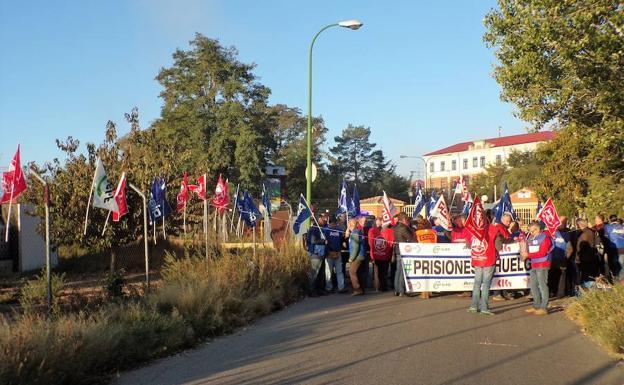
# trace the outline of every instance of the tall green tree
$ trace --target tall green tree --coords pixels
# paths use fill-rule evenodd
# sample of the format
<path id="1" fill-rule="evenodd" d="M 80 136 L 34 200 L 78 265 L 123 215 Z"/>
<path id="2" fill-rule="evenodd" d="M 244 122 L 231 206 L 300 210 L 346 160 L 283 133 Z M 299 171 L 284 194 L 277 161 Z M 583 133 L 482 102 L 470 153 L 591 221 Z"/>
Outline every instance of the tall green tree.
<path id="1" fill-rule="evenodd" d="M 335 146 L 329 149 L 331 162 L 328 169 L 333 173 L 344 177 L 348 180 L 357 183 L 363 189 L 374 184 L 382 181 L 385 174 L 394 173 L 394 167 L 390 161 L 386 160 L 382 150 L 376 149 L 377 145 L 369 140 L 371 131 L 369 127 L 360 126 L 356 126 L 349 124 L 347 128 L 343 129 L 341 135 L 334 138 Z"/>
<path id="2" fill-rule="evenodd" d="M 594 213 L 605 208 L 622 211 L 624 197 L 616 192 L 624 180 L 624 90 L 621 86 L 624 82 L 624 4 L 615 0 L 582 0 L 570 1 L 548 0 L 499 0 L 497 9 L 492 10 L 485 18 L 487 31 L 484 37 L 487 44 L 494 49 L 497 60 L 494 75 L 502 88 L 501 99 L 517 105 L 517 116 L 532 124 L 534 130 L 546 127 L 557 129 L 558 136 L 537 153 L 545 163 L 538 184 L 539 192 L 552 197 L 567 210 Z"/>
<path id="3" fill-rule="evenodd" d="M 275 145 L 270 129 L 276 124 L 276 119 L 267 102 L 270 92 L 269 88 L 259 83 L 253 72 L 255 65 L 239 62 L 235 48 L 225 48 L 216 40 L 196 34 L 188 50 L 177 49 L 173 56 L 173 66 L 161 69 L 156 79 L 164 87 L 160 95 L 164 102 L 160 118 L 153 124 L 157 137 L 170 150 L 184 160 L 183 167 L 188 170 L 200 169 L 213 175 L 223 173 L 232 179 L 238 179 L 249 188 L 258 185 L 263 173 L 268 154 Z"/>

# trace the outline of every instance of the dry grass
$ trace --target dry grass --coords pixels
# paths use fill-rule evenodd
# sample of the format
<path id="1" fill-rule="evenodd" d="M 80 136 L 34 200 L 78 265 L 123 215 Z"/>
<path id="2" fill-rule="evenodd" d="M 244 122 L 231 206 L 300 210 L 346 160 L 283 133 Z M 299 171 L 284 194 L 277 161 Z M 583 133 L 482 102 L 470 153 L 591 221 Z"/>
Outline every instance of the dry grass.
<path id="1" fill-rule="evenodd" d="M 605 282 L 601 282 L 598 288 L 584 291 L 582 296 L 571 305 L 567 310 L 568 316 L 580 324 L 590 336 L 594 338 L 612 354 L 624 359 L 624 285 L 620 283 L 613 285 L 609 285 Z"/>
<path id="2" fill-rule="evenodd" d="M 12 320 L 0 319 L 0 384 L 87 384 L 106 381 L 105 375 L 190 346 L 205 338 L 222 334 L 282 307 L 300 297 L 308 267 L 307 258 L 303 251 L 291 246 L 281 251 L 262 250 L 254 257 L 250 249 L 238 254 L 227 252 L 223 254 L 215 252 L 210 257 L 188 256 L 178 260 L 172 255 L 166 255 L 162 272 L 164 286 L 145 298 L 109 303 L 89 312 L 57 314 L 51 321 L 38 314 L 23 314 Z"/>

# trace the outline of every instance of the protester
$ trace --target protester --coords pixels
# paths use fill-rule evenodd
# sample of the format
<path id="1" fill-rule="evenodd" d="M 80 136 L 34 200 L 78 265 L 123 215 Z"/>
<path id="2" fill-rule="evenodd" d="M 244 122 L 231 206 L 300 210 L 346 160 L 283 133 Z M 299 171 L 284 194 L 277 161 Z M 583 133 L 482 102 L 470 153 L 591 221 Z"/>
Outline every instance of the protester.
<path id="1" fill-rule="evenodd" d="M 589 226 L 587 220 L 583 219 L 579 219 L 577 223 L 579 231 L 576 244 L 576 262 L 578 267 L 580 284 L 586 288 L 593 286 L 596 278 L 601 274 L 601 262 L 598 250 L 600 239 Z"/>
<path id="2" fill-rule="evenodd" d="M 436 233 L 437 238 L 436 243 L 448 243 L 450 238 L 449 232 L 441 225 L 441 219 L 436 217 L 432 217 L 431 220 L 433 224 L 432 228 Z"/>
<path id="3" fill-rule="evenodd" d="M 561 217 L 560 220 L 561 223 L 555 232 L 553 239 L 553 244 L 552 257 L 550 267 L 548 274 L 548 280 L 549 290 L 555 297 L 560 298 L 564 296 L 566 291 L 567 260 L 566 253 L 567 245 L 570 238 L 570 231 L 567 225 L 567 217 Z"/>
<path id="4" fill-rule="evenodd" d="M 397 223 L 393 229 L 394 241 L 395 241 L 394 248 L 394 254 L 397 268 L 394 283 L 394 292 L 396 296 L 404 296 L 406 291 L 403 264 L 402 266 L 399 243 L 404 242 L 415 242 L 409 224 L 409 219 L 406 213 L 401 212 L 395 216 Z"/>
<path id="5" fill-rule="evenodd" d="M 541 230 L 540 222 L 534 221 L 529 224 L 529 234 L 526 240 L 527 248 L 527 252 L 523 257 L 524 259 L 529 258 L 531 262 L 530 279 L 530 288 L 533 299 L 533 306 L 525 311 L 531 313 L 537 315 L 544 315 L 548 314 L 547 310 L 549 297 L 548 278 L 548 271 L 550 266 L 552 242 L 551 237 Z"/>
<path id="6" fill-rule="evenodd" d="M 416 230 L 415 229 L 414 235 L 416 242 L 421 243 L 437 243 L 437 231 L 433 230 L 429 221 L 423 218 L 416 220 L 415 226 Z"/>
<path id="7" fill-rule="evenodd" d="M 369 279 L 369 275 L 371 255 L 370 251 L 369 244 L 366 240 L 368 232 L 372 226 L 370 221 L 368 221 L 366 216 L 362 215 L 357 217 L 358 223 L 358 228 L 361 232 L 363 238 L 362 243 L 364 254 L 366 261 L 360 265 L 358 272 L 358 278 L 361 285 L 363 289 L 370 286 L 368 285 Z"/>
<path id="8" fill-rule="evenodd" d="M 466 216 L 462 214 L 454 217 L 453 222 L 453 227 L 451 231 L 451 243 L 464 243 L 469 245 L 469 241 L 471 237 L 469 231 L 465 228 Z"/>
<path id="9" fill-rule="evenodd" d="M 493 216 L 491 210 L 486 210 L 486 216 L 490 223 L 487 227 L 487 231 L 482 242 L 476 237 L 472 237 L 471 248 L 471 264 L 475 271 L 475 275 L 472 296 L 472 303 L 468 311 L 472 313 L 479 312 L 484 315 L 494 315 L 489 309 L 488 301 L 491 282 L 494 274 L 496 263 L 499 257 L 497 244 L 502 245 L 502 238 L 506 239 L 510 238 L 506 228 L 501 224 L 492 224 Z M 510 218 L 505 219 L 505 214 L 502 219 L 508 223 L 512 222 Z"/>
<path id="10" fill-rule="evenodd" d="M 325 290 L 330 292 L 334 290 L 333 286 L 332 275 L 335 272 L 337 287 L 339 293 L 346 293 L 344 271 L 341 256 L 343 237 L 343 232 L 338 227 L 337 220 L 332 216 L 329 221 L 329 225 L 325 230 L 325 234 L 327 241 L 327 251 L 325 261 Z"/>
<path id="11" fill-rule="evenodd" d="M 608 262 L 607 251 L 608 240 L 605 231 L 605 218 L 603 214 L 599 214 L 595 216 L 593 229 L 600 242 L 596 245 L 599 254 L 601 266 L 601 274 L 608 278 L 610 277 L 610 266 Z"/>
<path id="12" fill-rule="evenodd" d="M 309 296 L 314 297 L 325 293 L 317 285 L 317 281 L 325 256 L 327 242 L 325 239 L 321 229 L 325 224 L 325 217 L 321 215 L 318 219 L 319 226 L 312 225 L 307 234 L 307 240 L 308 254 L 310 258 L 311 268 L 308 286 L 308 292 Z"/>
<path id="13" fill-rule="evenodd" d="M 385 237 L 384 237 L 381 218 L 375 218 L 375 226 L 371 227 L 368 233 L 368 240 L 371 259 L 374 265 L 374 286 L 375 290 L 384 292 L 387 291 L 387 279 L 388 269 L 392 253 L 392 244 L 387 242 Z"/>
<path id="14" fill-rule="evenodd" d="M 618 220 L 617 215 L 613 214 L 609 218 L 609 224 L 605 224 L 605 232 L 607 236 L 608 242 L 607 241 L 608 247 L 609 259 L 613 268 L 612 273 L 615 278 L 620 281 L 624 281 L 624 227 Z"/>
<path id="15" fill-rule="evenodd" d="M 498 235 L 493 237 L 494 241 L 493 247 L 494 247 L 496 258 L 497 260 L 499 256 L 499 251 L 503 249 L 503 244 L 508 244 L 514 242 L 514 240 L 509 232 L 509 228 L 513 220 L 512 214 L 506 212 L 502 214 L 500 223 L 496 223 L 494 226 Z M 511 299 L 512 295 L 510 292 L 503 290 L 504 291 L 497 290 L 492 292 L 492 301 L 503 301 Z"/>
<path id="16" fill-rule="evenodd" d="M 357 219 L 349 219 L 348 226 L 345 236 L 348 237 L 349 247 L 349 273 L 353 290 L 351 294 L 355 296 L 364 294 L 364 290 L 358 276 L 358 271 L 362 264 L 366 263 L 366 258 L 364 246 L 364 242 L 361 230 L 358 227 Z"/>

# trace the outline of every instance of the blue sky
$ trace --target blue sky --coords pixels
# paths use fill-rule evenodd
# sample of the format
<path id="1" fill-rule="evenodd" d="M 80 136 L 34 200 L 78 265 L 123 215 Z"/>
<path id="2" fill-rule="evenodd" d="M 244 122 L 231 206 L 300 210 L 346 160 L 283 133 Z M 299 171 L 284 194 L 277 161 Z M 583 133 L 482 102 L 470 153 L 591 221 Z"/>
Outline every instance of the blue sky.
<path id="1" fill-rule="evenodd" d="M 171 55 L 177 47 L 186 48 L 196 32 L 218 39 L 225 45 L 238 48 L 241 61 L 257 63 L 256 74 L 272 90 L 271 103 L 283 103 L 307 110 L 307 54 L 310 39 L 323 25 L 354 17 L 365 22 L 359 31 L 336 28 L 325 31 L 319 38 L 315 47 L 313 113 L 324 116 L 332 139 L 349 123 L 371 126 L 373 139 L 397 165 L 400 172 L 406 174 L 417 167 L 417 160 L 399 159 L 400 154 L 420 154 L 464 140 L 497 136 L 499 125 L 505 135 L 524 132 L 525 123 L 512 116 L 513 107 L 498 100 L 500 89 L 491 75 L 495 57 L 482 41 L 484 14 L 495 5 L 494 1 L 405 1 L 319 0 L 311 2 L 287 1 L 112 0 L 51 2 L 47 1 L 0 2 L 0 132 L 0 166 L 8 165 L 17 144 L 22 143 L 22 162 L 50 160 L 61 155 L 54 143 L 54 139 L 74 136 L 84 142 L 101 142 L 107 120 L 117 121 L 121 135 L 128 129 L 122 115 L 138 105 L 143 128 L 159 116 L 161 104 L 160 87 L 154 79 L 160 68 L 172 64 Z"/>

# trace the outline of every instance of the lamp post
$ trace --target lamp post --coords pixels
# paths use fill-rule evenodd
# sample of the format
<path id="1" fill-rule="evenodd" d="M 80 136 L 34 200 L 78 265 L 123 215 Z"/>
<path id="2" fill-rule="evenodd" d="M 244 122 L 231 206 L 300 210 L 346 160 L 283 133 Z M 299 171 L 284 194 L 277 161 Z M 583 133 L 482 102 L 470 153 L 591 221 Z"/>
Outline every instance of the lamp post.
<path id="1" fill-rule="evenodd" d="M 422 161 L 424 165 L 424 175 L 425 187 L 425 191 L 429 186 L 428 187 L 427 172 L 427 163 L 424 158 L 420 156 L 416 156 L 400 155 L 400 157 L 401 159 L 410 158 L 418 159 Z"/>
<path id="2" fill-rule="evenodd" d="M 327 29 L 337 26 L 354 30 L 358 29 L 364 24 L 357 20 L 346 20 L 340 22 L 328 25 L 324 27 L 315 34 L 310 45 L 309 54 L 309 78 L 308 101 L 308 114 L 307 137 L 307 156 L 306 179 L 306 200 L 311 207 L 312 193 L 312 142 L 313 144 L 312 135 L 312 56 L 314 44 L 318 36 Z"/>

